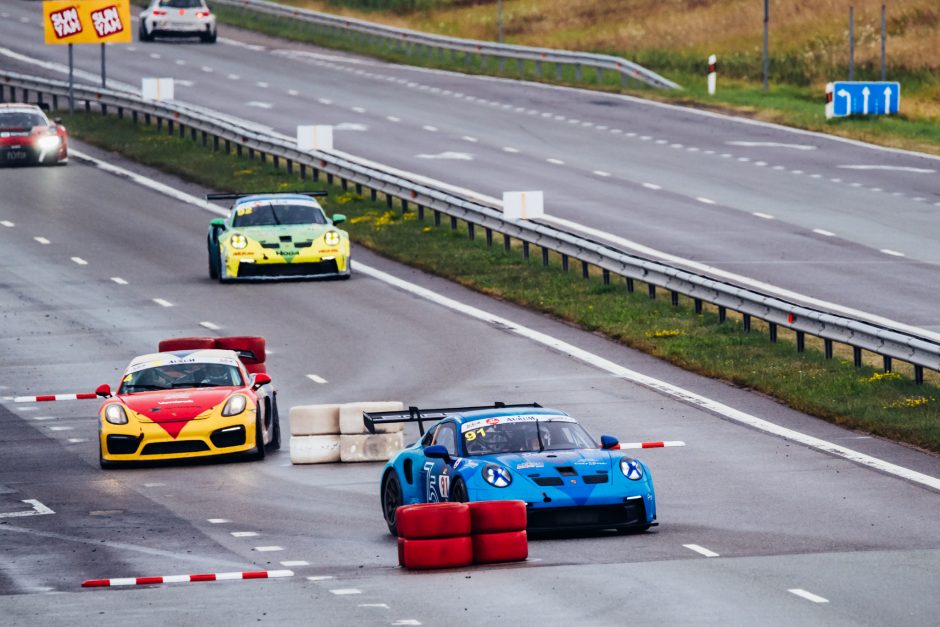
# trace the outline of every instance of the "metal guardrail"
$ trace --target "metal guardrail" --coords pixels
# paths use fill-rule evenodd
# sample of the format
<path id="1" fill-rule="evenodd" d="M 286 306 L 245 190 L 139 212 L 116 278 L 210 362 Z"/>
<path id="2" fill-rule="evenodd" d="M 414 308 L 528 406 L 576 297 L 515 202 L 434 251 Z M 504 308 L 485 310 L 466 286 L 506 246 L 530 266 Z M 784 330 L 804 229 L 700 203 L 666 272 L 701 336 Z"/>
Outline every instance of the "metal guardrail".
<path id="1" fill-rule="evenodd" d="M 717 307 L 721 321 L 729 310 L 740 313 L 745 327 L 749 330 L 752 317 L 767 322 L 773 342 L 780 326 L 795 332 L 798 352 L 803 350 L 806 335 L 823 338 L 826 356 L 831 357 L 835 341 L 853 347 L 855 366 L 862 366 L 862 350 L 883 356 L 885 371 L 892 369 L 892 358 L 913 364 L 916 382 L 923 383 L 923 368 L 940 372 L 940 343 L 918 335 L 811 308 L 620 251 L 607 245 L 546 225 L 523 220 L 507 220 L 502 217 L 501 208 L 462 198 L 452 193 L 324 152 L 299 151 L 294 142 L 211 111 L 175 102 L 148 102 L 136 94 L 84 86 L 75 86 L 75 96 L 88 112 L 94 107 L 105 113 L 112 110 L 122 117 L 129 113 L 136 121 L 155 122 L 159 128 L 166 127 L 168 133 L 190 138 L 207 146 L 211 137 L 214 149 L 260 158 L 270 157 L 276 167 L 283 167 L 304 177 L 325 174 L 330 184 L 337 178 L 345 190 L 351 182 L 359 193 L 368 188 L 374 201 L 383 193 L 390 208 L 394 198 L 399 199 L 403 213 L 413 206 L 422 220 L 429 208 L 437 225 L 445 214 L 454 230 L 463 220 L 472 239 L 479 228 L 484 230 L 487 243 L 492 245 L 494 232 L 503 236 L 504 249 L 509 250 L 513 239 L 522 242 L 523 253 L 528 259 L 532 245 L 540 248 L 543 264 L 549 264 L 549 251 L 560 255 L 563 268 L 568 271 L 571 260 L 581 263 L 582 276 L 588 277 L 591 265 L 600 269 L 606 284 L 616 275 L 625 279 L 628 291 L 633 290 L 635 280 L 647 284 L 651 299 L 665 289 L 676 306 L 681 295 L 693 300 L 697 312 L 705 302 Z M 0 101 L 32 101 L 45 102 L 50 98 L 53 110 L 67 97 L 68 83 L 0 71 Z"/>
<path id="2" fill-rule="evenodd" d="M 384 40 L 392 44 L 422 51 L 437 50 L 441 60 L 445 49 L 451 52 L 451 60 L 456 60 L 455 53 L 462 53 L 467 63 L 475 54 L 483 65 L 487 56 L 500 60 L 501 67 L 504 60 L 516 60 L 519 74 L 523 74 L 523 62 L 534 62 L 536 73 L 541 76 L 543 63 L 554 64 L 557 78 L 561 78 L 561 67 L 566 65 L 575 67 L 576 80 L 582 81 L 582 67 L 594 68 L 596 82 L 601 82 L 603 72 L 611 72 L 619 76 L 622 84 L 630 79 L 658 88 L 681 89 L 679 85 L 633 62 L 616 56 L 505 44 L 478 40 L 462 39 L 391 27 L 353 18 L 338 16 L 261 0 L 212 0 L 215 5 L 238 8 L 301 22 L 326 29 L 335 34 L 356 34 L 367 39 Z"/>

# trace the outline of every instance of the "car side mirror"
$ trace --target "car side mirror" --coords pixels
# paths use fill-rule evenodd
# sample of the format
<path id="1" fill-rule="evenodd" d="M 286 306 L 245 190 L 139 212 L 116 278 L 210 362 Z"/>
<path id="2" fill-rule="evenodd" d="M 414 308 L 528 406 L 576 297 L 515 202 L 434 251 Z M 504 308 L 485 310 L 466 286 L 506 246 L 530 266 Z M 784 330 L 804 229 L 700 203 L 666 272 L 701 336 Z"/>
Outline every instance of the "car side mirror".
<path id="1" fill-rule="evenodd" d="M 441 445 L 430 445 L 424 448 L 424 453 L 426 457 L 434 459 L 441 459 L 450 464 L 451 460 L 450 456 L 445 446 Z"/>
<path id="2" fill-rule="evenodd" d="M 215 218 L 210 221 L 210 228 L 217 229 L 225 229 L 225 219 L 221 218 Z"/>
<path id="3" fill-rule="evenodd" d="M 95 394 L 100 397 L 107 398 L 112 397 L 110 385 L 105 383 L 97 387 Z"/>
<path id="4" fill-rule="evenodd" d="M 604 450 L 620 450 L 620 445 L 619 440 L 615 437 L 607 435 L 601 435 L 601 448 Z"/>
<path id="5" fill-rule="evenodd" d="M 333 225 L 338 224 L 346 221 L 346 216 L 343 214 L 333 214 L 332 219 Z"/>
<path id="6" fill-rule="evenodd" d="M 266 384 L 271 383 L 272 379 L 268 374 L 264 373 L 258 373 L 251 375 L 252 381 L 251 388 L 254 390 L 258 390 L 262 386 Z"/>

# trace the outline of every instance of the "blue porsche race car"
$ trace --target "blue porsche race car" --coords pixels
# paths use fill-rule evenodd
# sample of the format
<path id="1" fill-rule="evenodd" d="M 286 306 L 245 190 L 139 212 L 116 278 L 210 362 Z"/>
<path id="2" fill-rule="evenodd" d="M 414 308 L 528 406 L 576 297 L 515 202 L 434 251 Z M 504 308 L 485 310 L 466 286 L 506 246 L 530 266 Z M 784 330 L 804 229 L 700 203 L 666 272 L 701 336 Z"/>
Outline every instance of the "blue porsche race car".
<path id="1" fill-rule="evenodd" d="M 618 439 L 603 435 L 599 444 L 571 415 L 535 404 L 509 405 L 498 403 L 492 406 L 425 409 L 410 407 L 408 411 L 364 413 L 366 429 L 375 434 L 377 426 L 388 423 L 417 422 L 422 436 L 419 441 L 397 453 L 384 467 L 381 482 L 381 505 L 390 533 L 396 534 L 396 510 L 401 505 L 448 501 L 523 500 L 527 505 L 529 532 L 583 529 L 645 530 L 657 523 L 653 482 L 647 465 L 619 450 Z M 425 432 L 424 422 L 437 422 Z"/>

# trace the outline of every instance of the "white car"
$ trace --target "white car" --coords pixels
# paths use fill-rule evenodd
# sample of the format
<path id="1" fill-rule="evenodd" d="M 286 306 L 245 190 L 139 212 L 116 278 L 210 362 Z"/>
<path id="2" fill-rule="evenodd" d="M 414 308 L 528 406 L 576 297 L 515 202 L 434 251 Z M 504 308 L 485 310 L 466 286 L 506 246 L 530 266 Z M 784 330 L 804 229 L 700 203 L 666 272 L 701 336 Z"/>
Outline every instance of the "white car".
<path id="1" fill-rule="evenodd" d="M 147 8 L 141 12 L 139 20 L 139 41 L 153 41 L 155 37 L 199 37 L 205 43 L 215 42 L 217 37 L 216 18 L 204 0 L 151 0 Z"/>

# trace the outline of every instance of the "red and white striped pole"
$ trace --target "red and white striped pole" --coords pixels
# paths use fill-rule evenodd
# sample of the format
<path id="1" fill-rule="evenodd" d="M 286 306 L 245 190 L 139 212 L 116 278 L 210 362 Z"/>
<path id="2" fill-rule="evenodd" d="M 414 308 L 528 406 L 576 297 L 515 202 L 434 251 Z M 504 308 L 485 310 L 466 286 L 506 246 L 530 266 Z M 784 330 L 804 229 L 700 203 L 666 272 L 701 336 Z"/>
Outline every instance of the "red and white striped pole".
<path id="1" fill-rule="evenodd" d="M 826 119 L 831 119 L 834 115 L 834 83 L 830 82 L 826 86 L 826 94 L 825 113 Z"/>
<path id="2" fill-rule="evenodd" d="M 715 95 L 716 89 L 717 67 L 717 56 L 713 54 L 708 57 L 708 70 L 707 79 L 708 95 Z"/>
<path id="3" fill-rule="evenodd" d="M 94 393 L 80 393 L 76 394 L 65 394 L 49 395 L 27 396 L 18 396 L 13 399 L 15 403 L 38 402 L 60 401 L 69 400 L 92 400 L 98 398 L 98 395 Z"/>
<path id="4" fill-rule="evenodd" d="M 685 446 L 685 443 L 681 441 L 656 441 L 652 442 L 645 442 L 623 443 L 620 444 L 620 450 L 633 449 L 646 449 L 653 448 L 676 447 L 680 447 Z"/>
<path id="5" fill-rule="evenodd" d="M 293 571 L 287 570 L 274 570 L 270 571 L 254 571 L 200 574 L 146 577 L 87 580 L 82 583 L 82 587 L 106 587 L 140 585 L 150 585 L 170 583 L 202 582 L 228 580 L 263 579 L 290 577 L 294 575 Z"/>

